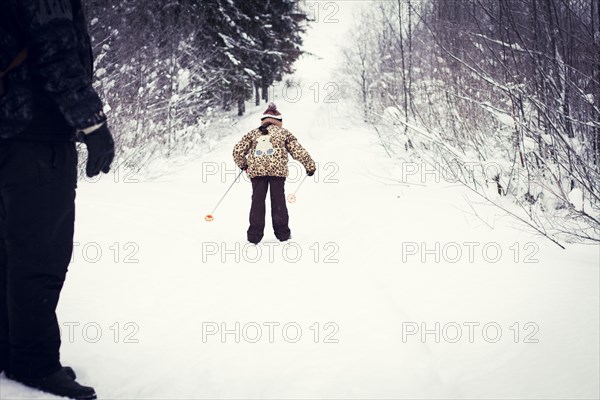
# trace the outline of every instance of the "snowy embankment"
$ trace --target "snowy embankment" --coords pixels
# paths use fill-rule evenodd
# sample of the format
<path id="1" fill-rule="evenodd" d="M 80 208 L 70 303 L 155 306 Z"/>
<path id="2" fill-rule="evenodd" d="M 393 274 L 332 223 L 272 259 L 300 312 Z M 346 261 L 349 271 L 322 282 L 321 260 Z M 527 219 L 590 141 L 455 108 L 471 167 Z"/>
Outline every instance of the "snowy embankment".
<path id="1" fill-rule="evenodd" d="M 304 93 L 297 103 L 278 101 L 286 125 L 319 163 L 318 175 L 303 184 L 294 204 L 289 204 L 293 242 L 285 246 L 275 241 L 268 215 L 265 241 L 257 247 L 245 245 L 251 185 L 244 179 L 235 184 L 210 223 L 203 221 L 237 174 L 230 155 L 233 144 L 254 126 L 262 107 L 246 118 L 208 156 L 152 181 L 112 176 L 95 183 L 81 183 L 78 194 L 77 247 L 58 311 L 63 333 L 62 359 L 77 370 L 81 382 L 95 387 L 101 399 L 288 398 L 598 398 L 599 308 L 598 246 L 573 245 L 564 250 L 528 231 L 495 209 L 479 203 L 460 186 L 439 181 L 416 163 L 416 170 L 389 158 L 374 133 L 352 114 L 350 104 L 316 102 L 309 86 L 327 82 L 330 61 L 307 59 L 297 65 Z M 0 377 L 1 398 L 49 398 Z M 300 167 L 296 163 L 286 190 L 291 194 L 299 184 Z"/>

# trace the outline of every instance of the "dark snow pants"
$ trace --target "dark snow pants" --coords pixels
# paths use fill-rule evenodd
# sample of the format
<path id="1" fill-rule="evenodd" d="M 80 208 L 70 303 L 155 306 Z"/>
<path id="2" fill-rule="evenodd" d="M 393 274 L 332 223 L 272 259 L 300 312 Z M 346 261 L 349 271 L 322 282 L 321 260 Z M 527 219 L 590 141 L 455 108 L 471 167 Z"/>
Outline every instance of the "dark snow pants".
<path id="1" fill-rule="evenodd" d="M 281 242 L 290 239 L 289 218 L 285 196 L 285 177 L 276 177 L 265 176 L 261 177 L 251 178 L 253 191 L 250 215 L 250 226 L 247 232 L 248 242 L 257 243 L 261 241 L 264 235 L 266 206 L 265 208 L 265 201 L 267 192 L 270 186 L 271 212 L 273 227 L 275 235 Z"/>
<path id="2" fill-rule="evenodd" d="M 41 377 L 52 373 L 61 368 L 59 350 L 61 341 L 59 327 L 55 312 L 72 254 L 75 210 L 75 193 L 77 177 L 77 155 L 75 144 L 70 142 L 56 142 L 52 143 L 0 140 L 0 369 L 9 369 L 12 375 L 23 377 Z"/>

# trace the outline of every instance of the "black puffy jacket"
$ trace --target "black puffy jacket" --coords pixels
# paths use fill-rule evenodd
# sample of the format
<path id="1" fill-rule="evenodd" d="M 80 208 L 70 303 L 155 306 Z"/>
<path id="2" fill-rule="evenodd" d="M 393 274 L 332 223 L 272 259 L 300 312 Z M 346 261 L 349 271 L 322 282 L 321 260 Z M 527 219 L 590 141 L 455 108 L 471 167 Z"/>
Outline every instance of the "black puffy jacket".
<path id="1" fill-rule="evenodd" d="M 6 94 L 0 98 L 0 139 L 55 140 L 74 140 L 76 131 L 93 126 L 105 121 L 100 98 L 92 87 L 93 63 L 90 39 L 88 34 L 81 0 L 0 0 L 0 70 L 5 70 L 20 51 L 26 48 L 29 56 L 24 63 L 7 74 L 3 79 Z"/>

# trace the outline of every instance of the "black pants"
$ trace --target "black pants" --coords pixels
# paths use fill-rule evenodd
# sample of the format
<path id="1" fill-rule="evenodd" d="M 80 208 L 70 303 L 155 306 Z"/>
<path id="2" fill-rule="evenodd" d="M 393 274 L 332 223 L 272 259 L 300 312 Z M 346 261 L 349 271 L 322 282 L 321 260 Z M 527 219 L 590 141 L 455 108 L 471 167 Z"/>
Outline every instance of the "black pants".
<path id="1" fill-rule="evenodd" d="M 261 241 L 264 235 L 266 206 L 265 208 L 265 202 L 267 191 L 270 185 L 271 212 L 273 227 L 275 235 L 279 240 L 284 241 L 290 239 L 289 218 L 285 196 L 285 177 L 276 177 L 265 176 L 252 178 L 252 185 L 253 189 L 251 210 L 250 213 L 250 226 L 247 232 L 248 242 L 257 243 Z"/>
<path id="2" fill-rule="evenodd" d="M 14 141 L 0 141 L 0 369 L 9 369 L 15 376 L 32 378 L 45 376 L 61 368 L 59 359 L 60 333 L 55 311 L 73 250 L 73 242 L 75 207 L 74 203 L 77 177 L 77 153 L 74 143 L 67 142 L 53 143 Z"/>

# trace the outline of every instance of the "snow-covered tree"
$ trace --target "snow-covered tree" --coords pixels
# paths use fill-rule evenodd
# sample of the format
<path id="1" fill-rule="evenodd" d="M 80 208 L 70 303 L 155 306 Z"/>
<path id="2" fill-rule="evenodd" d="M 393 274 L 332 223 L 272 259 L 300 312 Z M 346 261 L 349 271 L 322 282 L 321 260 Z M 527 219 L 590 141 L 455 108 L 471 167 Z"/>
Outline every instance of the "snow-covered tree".
<path id="1" fill-rule="evenodd" d="M 370 33 L 361 36 L 348 47 L 349 53 L 363 47 L 377 51 L 370 61 L 375 72 L 367 94 L 361 98 L 373 121 L 385 120 L 398 126 L 395 142 L 404 142 L 404 149 L 415 147 L 422 157 L 426 152 L 433 162 L 446 163 L 495 162 L 500 168 L 495 176 L 466 177 L 464 182 L 493 202 L 496 196 L 510 196 L 522 209 L 524 218 L 542 233 L 567 232 L 571 238 L 598 239 L 600 231 L 600 8 L 597 0 L 400 0 L 372 2 L 362 23 L 370 28 Z M 360 78 L 360 69 L 354 68 L 353 79 Z"/>

